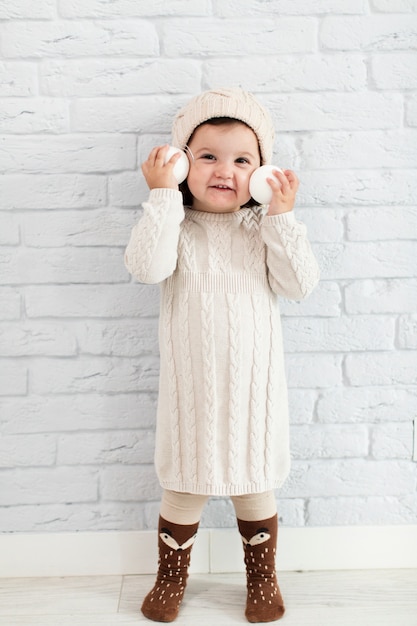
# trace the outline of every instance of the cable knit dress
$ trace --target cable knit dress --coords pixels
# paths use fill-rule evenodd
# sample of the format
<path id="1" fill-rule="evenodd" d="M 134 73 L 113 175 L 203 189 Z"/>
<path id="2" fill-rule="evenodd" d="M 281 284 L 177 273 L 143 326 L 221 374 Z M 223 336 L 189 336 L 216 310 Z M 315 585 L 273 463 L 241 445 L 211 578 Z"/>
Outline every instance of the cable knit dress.
<path id="1" fill-rule="evenodd" d="M 290 464 L 287 392 L 284 368 L 281 327 L 277 295 L 298 300 L 307 296 L 318 282 L 318 267 L 307 239 L 305 226 L 296 221 L 293 212 L 270 217 L 265 215 L 265 208 L 245 208 L 233 213 L 216 214 L 183 208 L 181 192 L 169 189 L 153 189 L 144 207 L 143 216 L 133 229 L 125 256 L 126 267 L 141 282 L 161 285 L 161 304 L 159 334 L 161 358 L 155 460 L 157 474 L 163 488 L 183 492 L 213 495 L 237 495 L 262 492 L 281 486 L 288 475 Z"/>

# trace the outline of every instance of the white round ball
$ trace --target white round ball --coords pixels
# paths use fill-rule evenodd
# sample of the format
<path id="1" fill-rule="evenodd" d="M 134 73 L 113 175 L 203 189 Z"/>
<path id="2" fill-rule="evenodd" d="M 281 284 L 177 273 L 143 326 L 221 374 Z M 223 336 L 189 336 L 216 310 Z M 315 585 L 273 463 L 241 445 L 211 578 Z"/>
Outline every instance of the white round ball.
<path id="1" fill-rule="evenodd" d="M 283 172 L 279 167 L 272 165 L 263 165 L 254 171 L 250 179 L 249 186 L 250 194 L 255 200 L 261 204 L 268 204 L 272 198 L 272 190 L 266 179 L 271 178 L 273 170 Z"/>
<path id="2" fill-rule="evenodd" d="M 181 154 L 180 158 L 177 161 L 174 166 L 173 173 L 178 183 L 179 184 L 185 180 L 188 174 L 189 170 L 189 161 L 185 153 L 181 149 L 171 146 L 170 146 L 166 154 L 165 159 L 166 164 L 174 154 L 179 153 Z"/>

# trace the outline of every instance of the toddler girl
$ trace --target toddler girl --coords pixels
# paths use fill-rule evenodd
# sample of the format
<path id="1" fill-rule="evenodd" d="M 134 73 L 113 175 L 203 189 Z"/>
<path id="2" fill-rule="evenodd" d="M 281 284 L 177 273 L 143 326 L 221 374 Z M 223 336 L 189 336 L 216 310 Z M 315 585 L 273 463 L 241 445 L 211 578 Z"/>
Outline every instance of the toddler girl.
<path id="1" fill-rule="evenodd" d="M 155 466 L 163 492 L 159 524 L 159 567 L 155 585 L 143 602 L 142 611 L 150 620 L 166 622 L 176 619 L 185 588 L 190 555 L 204 504 L 209 496 L 231 496 L 243 542 L 247 576 L 246 616 L 249 622 L 267 622 L 279 619 L 285 611 L 276 576 L 277 509 L 273 490 L 283 485 L 290 468 L 287 397 L 278 296 L 298 300 L 307 297 L 318 282 L 319 272 L 302 223 L 295 220 L 293 209 L 299 181 L 293 171 L 276 172 L 267 180 L 273 192 L 269 206 L 259 206 L 250 196 L 249 179 L 256 168 L 271 161 L 275 129 L 268 113 L 251 94 L 239 89 L 210 90 L 195 97 L 177 114 L 173 126 L 173 145 L 186 151 L 191 162 L 187 180 L 179 188 L 173 173 L 178 154 L 165 163 L 168 146 L 155 147 L 141 168 L 151 192 L 141 218 L 133 229 L 125 256 L 126 268 L 141 282 L 161 285 L 160 334 L 160 378 L 157 416 Z"/>

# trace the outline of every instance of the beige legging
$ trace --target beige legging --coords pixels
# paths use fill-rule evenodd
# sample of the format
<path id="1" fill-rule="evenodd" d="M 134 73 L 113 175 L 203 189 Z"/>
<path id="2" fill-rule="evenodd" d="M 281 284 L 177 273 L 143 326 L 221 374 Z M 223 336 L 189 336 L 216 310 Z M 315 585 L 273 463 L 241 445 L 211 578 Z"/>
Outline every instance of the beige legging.
<path id="1" fill-rule="evenodd" d="M 160 514 L 166 520 L 176 524 L 188 525 L 196 523 L 200 521 L 203 508 L 207 501 L 209 496 L 186 493 L 182 493 L 168 490 L 164 490 L 161 503 Z M 275 496 L 273 491 L 268 491 L 257 494 L 247 494 L 239 496 L 231 496 L 237 518 L 244 521 L 259 521 L 271 518 L 277 511 Z"/>

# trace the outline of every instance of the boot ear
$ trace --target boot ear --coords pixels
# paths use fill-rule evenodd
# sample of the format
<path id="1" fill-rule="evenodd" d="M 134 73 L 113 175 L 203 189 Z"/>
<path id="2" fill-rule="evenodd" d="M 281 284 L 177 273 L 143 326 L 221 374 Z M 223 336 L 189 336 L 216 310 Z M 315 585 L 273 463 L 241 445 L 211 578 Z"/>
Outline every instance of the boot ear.
<path id="1" fill-rule="evenodd" d="M 259 529 L 256 534 L 251 537 L 248 543 L 251 547 L 264 543 L 269 540 L 271 536 L 268 531 L 268 529 Z"/>
<path id="2" fill-rule="evenodd" d="M 267 542 L 271 538 L 271 534 L 269 532 L 267 528 L 260 528 L 248 541 L 242 534 L 241 536 L 244 547 L 253 547 L 261 544 Z"/>
<path id="3" fill-rule="evenodd" d="M 192 537 L 182 544 L 181 549 L 184 550 L 192 546 L 196 540 L 197 534 L 196 532 Z"/>
<path id="4" fill-rule="evenodd" d="M 169 522 L 161 518 L 159 526 L 159 536 L 162 542 L 173 550 L 184 550 L 192 546 L 197 535 L 198 523 L 190 525 L 181 525 Z"/>
<path id="5" fill-rule="evenodd" d="M 161 540 L 169 547 L 175 550 L 178 550 L 180 546 L 179 545 L 177 541 L 173 538 L 172 533 L 168 530 L 170 529 L 162 528 L 159 536 L 160 536 Z"/>

